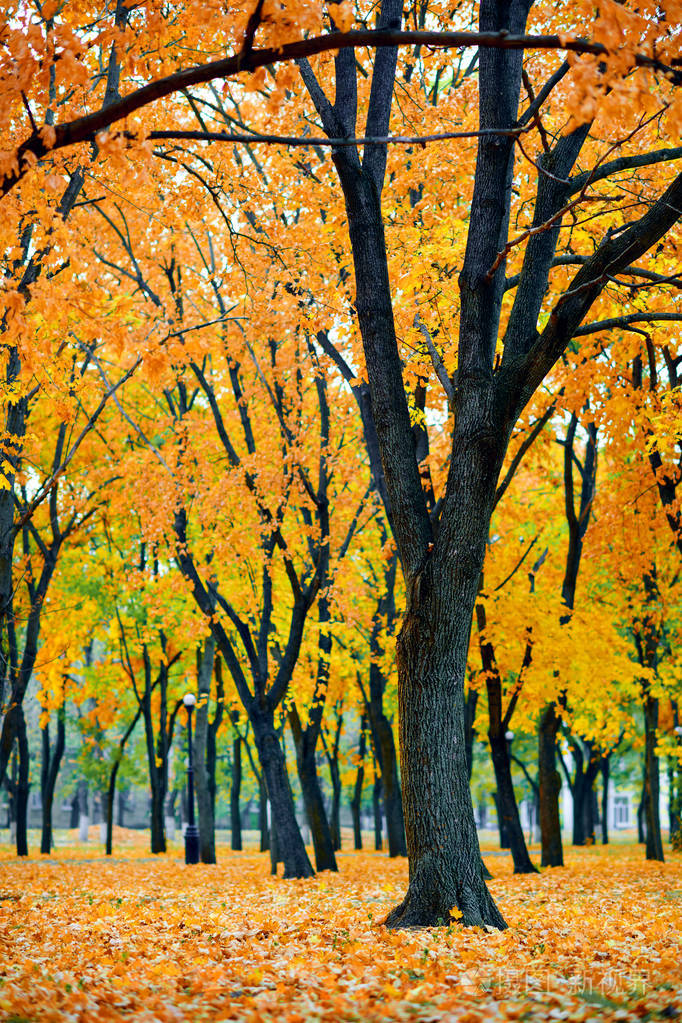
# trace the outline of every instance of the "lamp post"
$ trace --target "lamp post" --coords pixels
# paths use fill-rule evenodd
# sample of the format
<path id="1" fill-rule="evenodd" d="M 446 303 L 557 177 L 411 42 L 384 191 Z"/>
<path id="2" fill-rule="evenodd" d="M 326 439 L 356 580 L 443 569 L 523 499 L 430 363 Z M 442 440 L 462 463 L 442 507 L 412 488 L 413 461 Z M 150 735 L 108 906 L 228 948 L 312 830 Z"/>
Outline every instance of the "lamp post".
<path id="1" fill-rule="evenodd" d="M 188 821 L 185 831 L 185 864 L 195 864 L 199 862 L 199 834 L 195 823 L 194 810 L 194 776 L 192 742 L 192 711 L 196 703 L 196 697 L 191 693 L 187 693 L 182 700 L 187 712 L 188 746 L 188 768 L 187 772 L 188 790 Z"/>
<path id="2" fill-rule="evenodd" d="M 512 742 L 514 738 L 514 732 L 508 729 L 505 733 L 505 738 L 507 745 L 507 750 L 509 758 L 511 759 L 511 748 Z"/>

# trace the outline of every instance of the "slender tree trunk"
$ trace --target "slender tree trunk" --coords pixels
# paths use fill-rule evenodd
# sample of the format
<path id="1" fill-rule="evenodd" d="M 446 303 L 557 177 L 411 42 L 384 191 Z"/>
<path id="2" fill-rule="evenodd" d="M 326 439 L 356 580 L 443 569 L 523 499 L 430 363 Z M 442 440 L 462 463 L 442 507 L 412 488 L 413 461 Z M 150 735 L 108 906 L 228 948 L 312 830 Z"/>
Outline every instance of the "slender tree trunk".
<path id="1" fill-rule="evenodd" d="M 118 793 L 118 802 L 117 823 L 120 828 L 125 828 L 125 813 L 126 807 L 127 795 L 126 790 L 120 789 Z"/>
<path id="2" fill-rule="evenodd" d="M 214 815 L 209 783 L 209 773 L 207 769 L 207 745 L 209 726 L 209 704 L 215 652 L 215 640 L 212 635 L 205 639 L 203 652 L 197 666 L 198 694 L 196 710 L 194 742 L 195 788 L 197 801 L 200 854 L 201 863 L 216 864 Z"/>
<path id="3" fill-rule="evenodd" d="M 503 687 L 492 639 L 486 634 L 487 624 L 485 605 L 481 599 L 476 605 L 476 619 L 482 668 L 485 674 L 488 697 L 488 735 L 497 788 L 496 799 L 501 846 L 511 848 L 515 873 L 534 873 L 536 869 L 530 859 L 521 825 L 511 771 L 511 740 L 507 736 L 524 672 L 530 663 L 532 649 L 528 640 L 521 668 L 516 681 L 515 695 L 508 697 L 506 710 L 503 714 Z M 478 596 L 483 591 L 483 573 L 481 573 L 478 588 Z"/>
<path id="4" fill-rule="evenodd" d="M 16 845 L 17 857 L 28 856 L 28 805 L 30 786 L 29 780 L 30 762 L 28 739 L 23 707 L 19 704 L 16 721 L 18 752 L 18 773 L 16 791 Z"/>
<path id="5" fill-rule="evenodd" d="M 72 797 L 70 807 L 70 817 L 69 826 L 71 830 L 75 830 L 78 826 L 79 822 L 79 804 L 80 802 L 78 788 Z"/>
<path id="6" fill-rule="evenodd" d="M 294 802 L 288 779 L 284 754 L 272 721 L 263 716 L 259 717 L 253 712 L 252 721 L 254 736 L 271 806 L 272 824 L 270 840 L 272 847 L 275 833 L 278 855 L 284 863 L 284 877 L 312 877 L 313 871 L 302 838 L 295 814 Z"/>
<path id="7" fill-rule="evenodd" d="M 41 763 L 41 793 L 42 815 L 41 846 L 41 854 L 49 855 L 52 848 L 52 800 L 50 799 L 48 808 L 48 790 L 51 755 L 50 726 L 48 721 L 41 728 L 42 756 Z"/>
<path id="8" fill-rule="evenodd" d="M 337 851 L 341 849 L 340 812 L 342 788 L 341 784 L 337 750 L 332 750 L 329 759 L 329 764 L 332 787 L 332 799 L 330 815 L 330 826 L 333 850 Z"/>
<path id="9" fill-rule="evenodd" d="M 260 852 L 268 851 L 270 847 L 270 831 L 268 823 L 267 808 L 268 803 L 267 792 L 264 776 L 259 776 L 259 816 L 260 838 Z"/>
<path id="10" fill-rule="evenodd" d="M 373 811 L 374 825 L 375 851 L 382 851 L 383 847 L 383 834 L 382 797 L 382 781 L 381 776 L 375 773 L 375 780 L 373 786 Z"/>
<path id="11" fill-rule="evenodd" d="M 493 791 L 492 795 L 496 810 L 498 829 L 500 849 L 505 850 L 510 849 L 510 843 L 507 831 L 507 822 L 503 814 L 501 804 L 499 791 L 497 789 Z"/>
<path id="12" fill-rule="evenodd" d="M 660 792 L 659 759 L 655 752 L 658 722 L 658 700 L 647 693 L 644 704 L 645 730 L 645 797 L 646 833 L 646 859 L 651 860 L 663 861 L 664 857 L 660 821 Z"/>
<path id="13" fill-rule="evenodd" d="M 106 824 L 105 855 L 110 856 L 113 851 L 113 838 L 114 812 L 116 785 L 117 777 L 120 765 L 120 758 L 116 758 L 109 773 L 106 803 Z"/>
<path id="14" fill-rule="evenodd" d="M 326 870 L 338 871 L 335 856 L 335 845 L 333 828 L 326 812 L 314 755 L 310 750 L 304 750 L 300 756 L 297 752 L 298 773 L 308 822 L 313 843 L 317 871 Z"/>
<path id="15" fill-rule="evenodd" d="M 367 721 L 364 714 L 361 720 L 358 751 L 358 761 L 356 777 L 353 790 L 353 794 L 350 803 L 353 823 L 354 841 L 354 849 L 358 851 L 362 850 L 361 810 L 365 768 L 364 763 L 366 752 L 366 733 Z"/>
<path id="16" fill-rule="evenodd" d="M 317 729 L 303 728 L 296 706 L 293 702 L 288 715 L 296 752 L 297 767 L 306 815 L 312 838 L 317 871 L 326 870 L 338 871 L 334 852 L 335 848 L 332 829 L 326 812 L 317 769 L 315 750 L 318 733 Z"/>
<path id="17" fill-rule="evenodd" d="M 57 731 L 54 750 L 50 749 L 50 735 L 48 723 L 42 731 L 43 757 L 41 775 L 42 819 L 41 853 L 48 854 L 52 851 L 53 840 L 52 817 L 55 788 L 65 748 L 65 714 L 63 704 L 57 712 Z"/>
<path id="18" fill-rule="evenodd" d="M 104 798 L 106 828 L 105 841 L 105 855 L 111 855 L 113 848 L 113 833 L 114 809 L 117 777 L 126 745 L 135 728 L 142 713 L 142 708 L 138 706 L 138 710 L 119 740 L 118 747 L 109 775 L 107 789 Z M 124 802 L 124 792 L 119 795 L 119 826 L 123 828 Z"/>
<path id="19" fill-rule="evenodd" d="M 503 732 L 489 733 L 491 753 L 497 786 L 497 795 L 500 818 L 504 823 L 512 855 L 515 874 L 535 873 L 536 869 L 529 856 L 520 820 L 513 784 L 508 744 Z"/>
<path id="20" fill-rule="evenodd" d="M 367 709 L 375 754 L 381 773 L 389 857 L 405 856 L 407 852 L 401 789 L 398 768 L 398 758 L 392 725 L 384 710 L 383 701 L 386 685 L 386 680 L 380 666 L 380 661 L 384 652 L 382 638 L 384 632 L 392 633 L 396 617 L 395 600 L 395 580 L 397 569 L 397 555 L 394 555 L 387 566 L 384 575 L 384 588 L 373 616 L 370 637 L 369 699 Z"/>
<path id="21" fill-rule="evenodd" d="M 232 851 L 241 851 L 243 847 L 240 810 L 240 797 L 242 777 L 242 765 L 241 738 L 237 735 L 233 740 L 232 746 L 233 750 L 231 775 L 230 798 L 231 842 Z"/>
<path id="22" fill-rule="evenodd" d="M 18 775 L 18 754 L 15 746 L 10 757 L 8 766 L 8 770 L 5 774 L 4 783 L 8 796 L 7 819 L 7 825 L 10 835 L 10 842 L 16 841 L 16 794 Z"/>
<path id="23" fill-rule="evenodd" d="M 585 805 L 588 795 L 586 781 L 586 776 L 580 767 L 576 766 L 575 777 L 571 789 L 573 804 L 573 813 L 572 844 L 575 846 L 582 846 L 586 845 L 585 825 L 586 809 Z"/>
<path id="24" fill-rule="evenodd" d="M 557 716 L 555 705 L 550 702 L 541 713 L 538 732 L 538 773 L 539 795 L 539 814 L 541 838 L 541 866 L 563 866 L 563 854 L 559 805 L 559 800 L 561 789 L 561 777 L 557 768 L 556 740 L 560 722 Z"/>
<path id="25" fill-rule="evenodd" d="M 166 852 L 167 848 L 165 832 L 165 795 L 158 783 L 152 783 L 151 796 L 150 827 L 151 831 L 151 850 L 152 854 L 158 854 Z"/>
<path id="26" fill-rule="evenodd" d="M 668 757 L 667 769 L 669 794 L 668 805 L 670 828 L 669 836 L 672 847 L 676 850 L 679 848 L 681 831 L 679 792 L 679 768 L 676 758 L 672 757 Z"/>
<path id="27" fill-rule="evenodd" d="M 78 788 L 77 792 L 78 798 L 78 818 L 79 840 L 86 842 L 89 840 L 90 814 L 89 807 L 90 803 L 88 783 L 86 779 L 81 779 L 78 784 Z"/>
<path id="28" fill-rule="evenodd" d="M 647 839 L 646 834 L 646 775 L 644 771 L 643 776 L 641 793 L 637 811 L 637 820 L 638 844 L 646 844 Z"/>
<path id="29" fill-rule="evenodd" d="M 376 722 L 376 731 L 378 739 L 381 759 L 384 806 L 386 821 L 389 857 L 406 856 L 407 852 L 401 788 L 398 772 L 398 761 L 392 726 L 383 712 Z"/>
<path id="30" fill-rule="evenodd" d="M 602 844 L 608 844 L 609 840 L 608 826 L 609 788 L 610 762 L 610 756 L 604 756 L 601 761 L 602 787 L 601 816 L 601 834 Z"/>
<path id="31" fill-rule="evenodd" d="M 590 784 L 586 808 L 585 831 L 587 844 L 594 845 L 596 841 L 596 828 L 599 823 L 599 807 L 596 789 L 594 779 L 590 777 Z"/>
<path id="32" fill-rule="evenodd" d="M 279 847 L 275 822 L 273 816 L 271 820 L 269 831 L 269 848 L 271 868 L 271 876 L 277 876 L 279 862 L 283 862 Z"/>

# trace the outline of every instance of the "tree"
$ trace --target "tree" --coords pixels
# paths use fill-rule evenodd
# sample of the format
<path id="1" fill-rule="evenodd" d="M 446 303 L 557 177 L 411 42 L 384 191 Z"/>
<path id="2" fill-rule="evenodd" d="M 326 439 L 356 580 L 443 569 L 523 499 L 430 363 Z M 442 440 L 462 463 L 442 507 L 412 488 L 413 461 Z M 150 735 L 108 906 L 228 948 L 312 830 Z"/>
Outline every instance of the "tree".
<path id="1" fill-rule="evenodd" d="M 553 298 L 548 321 L 538 326 L 560 233 L 563 212 L 576 184 L 567 180 L 589 135 L 588 124 L 575 126 L 540 155 L 534 216 L 512 307 L 504 329 L 502 311 L 515 148 L 514 126 L 536 115 L 542 105 L 534 100 L 519 120 L 518 110 L 523 70 L 522 53 L 481 49 L 479 53 L 479 142 L 466 250 L 460 276 L 460 316 L 456 387 L 452 401 L 451 456 L 447 482 L 437 513 L 430 515 L 415 453 L 394 318 L 380 198 L 386 170 L 386 146 L 367 146 L 363 158 L 351 144 L 332 152 L 344 196 L 355 271 L 357 311 L 394 530 L 406 583 L 407 607 L 397 645 L 404 804 L 411 882 L 406 898 L 387 919 L 390 926 L 430 925 L 448 919 L 453 906 L 461 911 L 466 923 L 504 924 L 482 880 L 464 753 L 464 679 L 467 645 L 497 483 L 513 426 L 522 410 L 566 348 L 609 278 L 644 254 L 677 223 L 682 176 L 661 192 L 638 221 L 624 224 L 616 235 L 607 233 L 561 296 Z M 328 99 L 309 65 L 301 63 L 301 72 L 328 137 L 355 137 L 357 112 L 356 64 L 343 50 L 335 59 L 335 101 Z M 396 51 L 381 50 L 375 59 L 365 135 L 387 135 L 396 63 Z M 479 26 L 482 31 L 524 32 L 529 9 L 525 4 L 482 3 Z M 400 25 L 401 3 L 383 3 L 380 27 L 396 29 Z M 497 351 L 501 328 L 503 351 Z"/>
<path id="2" fill-rule="evenodd" d="M 655 9 L 625 11 L 633 38 L 645 40 L 645 54 L 624 46 L 616 61 L 612 56 L 623 40 L 623 23 L 610 6 L 596 21 L 594 43 L 525 35 L 530 4 L 486 1 L 480 6 L 479 33 L 400 32 L 402 3 L 383 0 L 376 32 L 341 33 L 289 43 L 311 13 L 305 4 L 273 26 L 260 2 L 239 23 L 220 22 L 221 43 L 240 41 L 238 54 L 199 69 L 159 77 L 163 50 L 149 46 L 152 30 L 140 11 L 140 42 L 135 42 L 135 24 L 124 34 L 130 65 L 154 66 L 155 79 L 100 115 L 66 118 L 51 132 L 32 131 L 9 160 L 3 189 L 8 197 L 27 177 L 27 164 L 60 158 L 63 147 L 92 139 L 93 132 L 143 108 L 147 102 L 211 79 L 295 58 L 320 121 L 332 154 L 345 205 L 357 289 L 352 312 L 359 326 L 391 521 L 405 582 L 407 608 L 398 639 L 400 735 L 406 829 L 411 881 L 406 899 L 388 919 L 396 927 L 447 921 L 456 907 L 468 924 L 504 925 L 482 881 L 467 769 L 464 692 L 467 648 L 497 486 L 515 423 L 612 279 L 654 248 L 679 219 L 682 178 L 666 187 L 656 175 L 648 176 L 640 200 L 647 208 L 639 219 L 607 191 L 618 176 L 680 157 L 679 149 L 659 149 L 655 131 L 668 131 L 678 115 L 670 87 L 680 78 L 665 61 L 675 58 L 674 37 Z M 392 289 L 382 204 L 398 44 L 481 44 L 462 94 L 471 102 L 478 86 L 479 125 L 452 134 L 476 135 L 476 152 L 463 143 L 466 194 L 453 233 L 467 238 L 459 279 L 459 307 L 450 324 L 459 334 L 457 358 L 444 333 L 442 356 L 429 352 L 434 367 L 424 361 L 423 374 L 443 387 L 417 399 L 396 324 L 412 321 L 417 303 L 415 285 Z M 216 612 L 207 583 L 185 553 L 197 536 L 188 535 L 184 506 L 177 520 L 178 557 L 207 618 Z M 438 475 L 415 442 L 414 418 L 438 418 L 448 450 Z M 660 72 L 655 96 L 669 111 L 639 123 L 624 137 L 617 128 L 634 113 L 653 71 Z M 590 54 L 581 64 L 524 61 L 524 47 L 558 48 Z M 572 237 L 573 219 L 586 211 L 605 209 L 603 225 L 593 232 Z M 269 699 L 265 724 L 252 715 L 259 749 L 266 743 L 279 764 Z M 582 244 L 580 270 L 560 286 L 550 271 Z M 420 48 L 406 59 L 434 80 L 433 102 L 439 101 L 438 75 Z M 105 158 L 115 163 L 131 140 L 124 135 L 101 140 Z M 267 692 L 259 665 L 255 691 L 242 687 L 249 708 Z M 232 640 L 220 623 L 211 622 L 217 642 L 227 659 Z M 423 8 L 430 25 L 451 27 L 452 15 Z M 506 264 L 519 254 L 527 242 L 515 282 L 506 281 Z M 378 46 L 373 66 L 352 47 L 362 43 Z M 516 173 L 514 160 L 531 146 L 530 171 Z M 307 63 L 308 58 L 329 48 L 339 51 L 332 62 Z M 149 134 L 151 143 L 187 133 L 183 127 Z M 217 131 L 203 130 L 192 139 L 228 139 L 219 122 Z M 256 51 L 254 44 L 260 30 L 274 46 Z M 556 12 L 538 11 L 543 30 Z M 530 101 L 519 117 L 522 82 Z M 196 41 L 206 29 L 188 26 L 189 38 Z M 438 271 L 449 280 L 460 262 L 454 264 Z M 509 242 L 511 220 L 518 221 L 520 233 Z M 366 114 L 364 135 L 357 136 L 358 116 Z M 580 156 L 590 169 L 572 173 Z M 287 88 L 297 102 L 301 99 L 291 78 Z M 567 99 L 579 117 L 565 117 Z M 312 169 L 304 162 L 299 174 L 309 178 Z M 410 166 L 417 166 L 419 152 L 410 152 Z M 636 132 L 640 153 L 629 150 Z M 19 110 L 20 94 L 15 88 L 11 98 Z M 348 7 L 335 12 L 345 24 Z M 86 45 L 81 69 L 92 56 Z M 574 79 L 574 95 L 564 89 Z"/>

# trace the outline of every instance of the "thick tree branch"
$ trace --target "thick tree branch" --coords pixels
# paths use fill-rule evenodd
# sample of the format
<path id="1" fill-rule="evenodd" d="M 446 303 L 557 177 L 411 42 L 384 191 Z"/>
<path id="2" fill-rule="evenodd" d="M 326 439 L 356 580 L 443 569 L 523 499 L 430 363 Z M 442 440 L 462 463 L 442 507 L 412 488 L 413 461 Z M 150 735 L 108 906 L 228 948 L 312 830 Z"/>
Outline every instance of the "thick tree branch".
<path id="1" fill-rule="evenodd" d="M 8 193 L 34 164 L 49 152 L 90 140 L 93 136 L 151 103 L 187 89 L 219 78 L 223 79 L 271 65 L 308 57 L 324 52 L 363 46 L 380 48 L 415 44 L 432 48 L 451 48 L 476 47 L 509 50 L 541 49 L 546 50 L 564 50 L 583 54 L 608 55 L 609 51 L 601 44 L 581 39 L 562 39 L 556 35 L 537 35 L 515 34 L 503 31 L 479 32 L 395 31 L 389 30 L 362 30 L 345 33 L 336 32 L 275 47 L 241 52 L 230 57 L 178 71 L 150 83 L 109 104 L 105 108 L 71 121 L 32 133 L 18 148 L 14 168 L 5 176 L 0 190 L 3 195 Z M 676 85 L 682 80 L 682 73 L 645 54 L 635 54 L 632 59 L 635 66 L 659 69 Z"/>

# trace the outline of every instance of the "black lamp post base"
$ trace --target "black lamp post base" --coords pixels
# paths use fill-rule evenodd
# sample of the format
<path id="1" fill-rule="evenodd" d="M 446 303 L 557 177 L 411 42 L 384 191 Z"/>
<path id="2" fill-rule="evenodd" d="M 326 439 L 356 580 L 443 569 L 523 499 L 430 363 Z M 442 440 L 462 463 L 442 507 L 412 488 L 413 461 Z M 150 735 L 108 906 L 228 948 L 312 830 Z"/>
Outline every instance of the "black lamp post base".
<path id="1" fill-rule="evenodd" d="M 185 864 L 195 864 L 199 863 L 199 855 L 200 849 L 198 828 L 194 825 L 190 824 L 186 826 L 185 837 Z"/>

